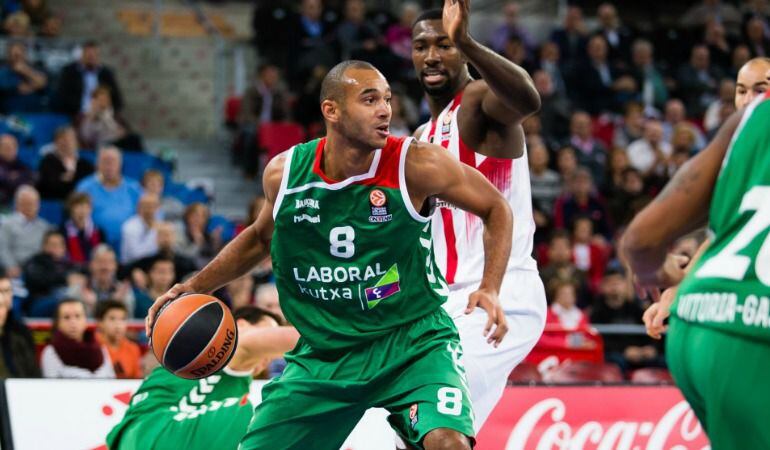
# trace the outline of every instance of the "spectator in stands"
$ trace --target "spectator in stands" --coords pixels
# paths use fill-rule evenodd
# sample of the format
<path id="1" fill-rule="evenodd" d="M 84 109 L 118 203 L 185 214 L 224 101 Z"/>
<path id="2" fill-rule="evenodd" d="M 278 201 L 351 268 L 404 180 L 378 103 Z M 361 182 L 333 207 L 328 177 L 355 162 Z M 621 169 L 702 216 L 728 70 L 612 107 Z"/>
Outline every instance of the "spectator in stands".
<path id="1" fill-rule="evenodd" d="M 622 184 L 623 176 L 623 171 L 630 166 L 629 158 L 624 148 L 620 147 L 617 147 L 610 152 L 609 161 L 605 186 L 603 187 L 602 192 L 607 193 L 613 193 L 615 189 L 619 189 Z"/>
<path id="2" fill-rule="evenodd" d="M 721 80 L 719 88 L 719 98 L 710 105 L 707 109 L 704 116 L 703 126 L 707 133 L 711 133 L 722 124 L 722 109 L 729 105 L 734 108 L 734 101 L 736 90 L 736 85 L 734 81 L 730 79 L 725 78 Z"/>
<path id="3" fill-rule="evenodd" d="M 282 323 L 285 323 L 285 318 L 280 307 L 278 291 L 274 283 L 266 283 L 258 286 L 255 293 L 255 306 L 256 306 L 271 313 L 280 318 Z"/>
<path id="4" fill-rule="evenodd" d="M 141 350 L 138 345 L 127 337 L 127 325 L 128 313 L 124 304 L 114 300 L 106 300 L 97 306 L 95 317 L 98 322 L 96 338 L 107 350 L 117 379 L 134 379 L 142 377 L 141 361 Z"/>
<path id="5" fill-rule="evenodd" d="M 391 52 L 412 67 L 411 56 L 412 42 L 412 26 L 414 22 L 421 10 L 418 4 L 411 2 L 403 2 L 400 7 L 399 20 L 388 27 L 385 36 L 386 42 Z"/>
<path id="6" fill-rule="evenodd" d="M 137 207 L 137 214 L 133 216 L 124 222 L 121 229 L 121 247 L 120 258 L 122 264 L 129 264 L 141 258 L 155 254 L 158 250 L 157 241 L 157 214 L 159 209 L 160 203 L 158 196 L 150 193 L 144 193 L 140 198 Z"/>
<path id="7" fill-rule="evenodd" d="M 687 120 L 687 112 L 685 108 L 685 104 L 680 100 L 675 98 L 669 100 L 666 104 L 665 109 L 664 120 L 662 124 L 663 130 L 663 139 L 668 142 L 671 142 L 674 128 L 678 125 L 684 123 L 692 125 L 692 123 Z M 696 145 L 697 149 L 702 149 L 706 144 L 705 138 L 698 128 L 693 129 L 696 135 Z"/>
<path id="8" fill-rule="evenodd" d="M 135 292 L 136 302 L 136 306 L 133 316 L 139 318 L 144 318 L 155 299 L 167 292 L 175 282 L 177 275 L 173 259 L 160 256 L 153 259 L 148 268 L 146 281 L 142 287 L 136 286 Z"/>
<path id="9" fill-rule="evenodd" d="M 0 97 L 3 101 L 0 105 L 0 110 L 5 113 L 34 112 L 42 109 L 42 94 L 48 83 L 48 78 L 43 70 L 35 67 L 27 60 L 27 52 L 26 45 L 19 41 L 12 41 L 7 45 L 6 56 L 6 62 L 0 68 Z"/>
<path id="10" fill-rule="evenodd" d="M 72 193 L 79 182 L 94 172 L 93 164 L 79 156 L 77 138 L 73 126 L 66 125 L 56 129 L 54 136 L 54 150 L 43 157 L 39 166 L 40 177 L 37 185 L 43 199 L 52 200 L 64 200 Z"/>
<path id="11" fill-rule="evenodd" d="M 292 82 L 292 87 L 299 87 L 315 67 L 319 65 L 331 68 L 338 60 L 334 47 L 334 24 L 329 16 L 324 15 L 322 0 L 301 0 L 300 14 L 294 18 L 289 26 L 289 33 L 290 39 L 288 52 L 291 56 L 289 62 L 289 69 L 288 73 Z"/>
<path id="12" fill-rule="evenodd" d="M 739 44 L 734 47 L 732 51 L 732 56 L 731 60 L 732 62 L 730 70 L 728 74 L 730 78 L 736 78 L 739 71 L 751 58 L 749 47 L 744 44 Z"/>
<path id="13" fill-rule="evenodd" d="M 554 324 L 559 325 L 567 330 L 574 330 L 584 328 L 589 325 L 589 320 L 587 316 L 577 305 L 577 288 L 573 281 L 566 279 L 558 279 L 553 281 L 549 285 L 549 295 L 550 305 L 548 309 L 546 320 L 546 324 Z M 578 345 L 570 345 L 574 347 Z"/>
<path id="14" fill-rule="evenodd" d="M 633 43 L 632 50 L 632 61 L 631 74 L 636 81 L 640 95 L 640 99 L 645 108 L 651 108 L 662 109 L 668 97 L 668 88 L 662 72 L 656 65 L 653 56 L 654 49 L 650 41 L 643 39 L 638 39 Z"/>
<path id="15" fill-rule="evenodd" d="M 567 7 L 567 12 L 564 21 L 563 26 L 554 30 L 550 36 L 550 40 L 556 43 L 559 48 L 559 53 L 564 64 L 572 71 L 585 60 L 585 51 L 587 40 L 587 32 L 583 17 L 582 9 L 576 5 L 571 5 Z"/>
<path id="16" fill-rule="evenodd" d="M 137 280 L 137 277 L 142 277 L 143 273 L 137 273 L 136 268 L 144 273 L 148 273 L 153 263 L 157 259 L 168 259 L 174 262 L 176 274 L 176 282 L 180 282 L 185 277 L 198 269 L 198 268 L 193 260 L 181 254 L 177 249 L 177 229 L 172 223 L 166 222 L 162 222 L 156 225 L 157 233 L 158 252 L 154 255 L 149 256 L 141 259 L 132 265 L 132 276 L 135 284 L 143 288 L 146 287 L 146 281 Z"/>
<path id="17" fill-rule="evenodd" d="M 219 250 L 222 247 L 221 226 L 211 232 L 207 230 L 209 219 L 209 211 L 207 206 L 202 203 L 197 202 L 188 206 L 185 212 L 181 226 L 177 236 L 179 240 L 177 244 L 180 253 L 194 260 L 199 268 L 204 266 Z"/>
<path id="18" fill-rule="evenodd" d="M 82 45 L 81 59 L 66 66 L 62 70 L 55 100 L 57 110 L 74 118 L 80 113 L 86 113 L 90 109 L 92 92 L 99 86 L 106 86 L 109 90 L 112 101 L 112 106 L 117 113 L 123 109 L 123 98 L 116 79 L 111 69 L 101 64 L 99 45 L 96 41 L 88 41 Z"/>
<path id="19" fill-rule="evenodd" d="M 517 36 L 510 36 L 503 47 L 502 56 L 523 68 L 530 73 L 534 72 L 535 66 L 529 58 L 528 52 L 523 40 Z"/>
<path id="20" fill-rule="evenodd" d="M 0 207 L 6 208 L 10 206 L 14 194 L 21 185 L 34 183 L 34 173 L 18 159 L 18 144 L 16 139 L 13 135 L 7 134 L 0 134 Z"/>
<path id="21" fill-rule="evenodd" d="M 567 144 L 576 150 L 576 155 L 578 164 L 587 168 L 590 172 L 593 178 L 599 185 L 603 184 L 605 175 L 607 152 L 603 143 L 594 137 L 593 132 L 593 123 L 591 118 L 585 111 L 577 111 L 572 114 L 570 125 L 570 129 L 571 135 Z"/>
<path id="22" fill-rule="evenodd" d="M 306 79 L 304 83 L 298 90 L 300 94 L 297 103 L 295 115 L 299 123 L 309 128 L 313 126 L 322 126 L 322 119 L 320 111 L 318 107 L 318 99 L 320 96 L 320 90 L 322 82 L 328 72 L 330 66 L 325 66 L 320 64 L 313 67 L 310 74 Z M 411 59 L 409 63 L 411 65 Z"/>
<path id="23" fill-rule="evenodd" d="M 702 44 L 698 44 L 692 47 L 689 63 L 680 67 L 678 74 L 679 91 L 684 101 L 687 110 L 693 117 L 700 118 L 710 103 L 715 100 L 718 83 L 722 76 L 719 70 L 711 63 L 708 47 Z"/>
<path id="24" fill-rule="evenodd" d="M 144 146 L 141 136 L 131 131 L 127 122 L 114 110 L 109 88 L 105 86 L 99 86 L 92 91 L 89 109 L 80 116 L 78 129 L 80 141 L 84 147 L 93 149 L 109 145 L 113 145 L 127 151 L 144 151 Z"/>
<path id="25" fill-rule="evenodd" d="M 566 180 L 570 180 L 575 173 L 578 167 L 577 152 L 571 145 L 566 145 L 558 150 L 557 154 L 556 167 L 563 183 Z"/>
<path id="26" fill-rule="evenodd" d="M 613 65 L 608 58 L 608 45 L 603 35 L 594 35 L 589 40 L 587 46 L 588 61 L 578 69 L 576 84 L 579 96 L 579 104 L 592 115 L 596 115 L 606 112 L 617 111 L 622 104 L 636 96 L 637 87 L 635 79 L 625 73 L 620 66 Z"/>
<path id="27" fill-rule="evenodd" d="M 255 284 L 253 279 L 249 273 L 234 280 L 226 285 L 223 290 L 224 291 L 223 300 L 224 301 L 229 304 L 231 309 L 234 310 L 244 306 L 250 306 L 254 304 L 254 288 Z"/>
<path id="28" fill-rule="evenodd" d="M 749 48 L 752 57 L 770 57 L 770 38 L 768 38 L 768 33 L 766 29 L 767 25 L 759 17 L 754 17 L 749 19 L 744 28 L 745 32 L 745 43 Z"/>
<path id="29" fill-rule="evenodd" d="M 160 208 L 158 217 L 166 221 L 174 221 L 181 220 L 185 207 L 181 201 L 171 196 L 164 196 L 165 179 L 162 172 L 154 169 L 149 169 L 144 172 L 141 182 L 141 185 L 145 193 L 155 194 L 161 199 L 160 204 Z"/>
<path id="30" fill-rule="evenodd" d="M 601 295 L 591 311 L 591 322 L 597 324 L 641 324 L 644 309 L 638 299 L 634 298 L 632 287 L 621 264 L 612 262 L 608 267 L 601 283 Z M 607 361 L 618 364 L 625 373 L 631 368 L 649 365 L 661 366 L 658 350 L 648 337 L 643 335 L 622 334 L 604 335 L 605 351 L 605 357 Z"/>
<path id="31" fill-rule="evenodd" d="M 567 192 L 557 199 L 554 210 L 554 223 L 557 228 L 564 228 L 571 229 L 576 218 L 580 216 L 589 216 L 594 225 L 594 231 L 609 239 L 611 231 L 609 219 L 603 199 L 596 193 L 591 173 L 583 167 L 577 169 L 571 180 L 567 180 Z"/>
<path id="32" fill-rule="evenodd" d="M 671 161 L 676 153 L 683 153 L 688 157 L 693 154 L 697 153 L 698 149 L 696 145 L 696 130 L 695 126 L 687 122 L 683 122 L 675 126 L 673 132 L 670 144 L 671 144 L 672 154 L 669 163 L 667 175 L 670 177 L 675 172 L 671 170 Z"/>
<path id="33" fill-rule="evenodd" d="M 607 243 L 602 236 L 594 236 L 593 227 L 593 223 L 590 218 L 583 216 L 575 219 L 573 223 L 572 232 L 572 258 L 575 266 L 587 275 L 587 281 L 592 292 L 598 292 L 601 280 L 604 273 L 605 267 L 610 251 Z"/>
<path id="34" fill-rule="evenodd" d="M 547 250 L 546 264 L 539 263 L 542 268 L 540 275 L 545 286 L 549 286 L 554 280 L 569 280 L 575 283 L 578 288 L 578 303 L 582 306 L 589 304 L 590 292 L 588 289 L 585 273 L 579 270 L 574 264 L 572 260 L 572 246 L 569 233 L 564 230 L 555 230 L 552 234 L 550 238 Z"/>
<path id="35" fill-rule="evenodd" d="M 40 199 L 36 190 L 28 185 L 22 185 L 15 193 L 15 212 L 4 220 L 0 228 L 0 261 L 7 269 L 9 277 L 16 278 L 21 274 L 21 265 L 40 250 L 44 234 L 50 229 L 50 224 L 38 217 Z"/>
<path id="36" fill-rule="evenodd" d="M 556 90 L 551 75 L 548 71 L 542 69 L 534 72 L 533 77 L 533 82 L 540 96 L 541 102 L 541 107 L 539 113 L 542 125 L 542 130 L 545 140 L 549 142 L 556 141 L 563 141 L 569 134 L 569 124 L 571 112 L 571 105 L 564 91 Z"/>
<path id="37" fill-rule="evenodd" d="M 62 232 L 66 240 L 67 253 L 71 262 L 80 268 L 84 268 L 90 260 L 91 255 L 94 248 L 103 242 L 104 236 L 104 232 L 96 227 L 91 217 L 92 211 L 92 206 L 90 197 L 84 193 L 75 192 L 68 197 L 65 207 L 69 218 L 64 224 L 62 228 Z"/>
<path id="38" fill-rule="evenodd" d="M 631 44 L 633 37 L 631 31 L 621 23 L 614 5 L 608 1 L 600 4 L 597 10 L 597 15 L 599 26 L 595 33 L 603 36 L 608 45 L 609 51 L 608 59 L 612 64 L 619 65 L 624 65 L 629 61 Z"/>
<path id="39" fill-rule="evenodd" d="M 719 68 L 720 72 L 724 73 L 730 68 L 731 51 L 724 26 L 716 20 L 712 20 L 708 22 L 704 31 L 703 43 L 708 47 L 712 63 Z"/>
<path id="40" fill-rule="evenodd" d="M 0 380 L 12 377 L 27 378 L 40 378 L 41 373 L 36 361 L 35 347 L 29 330 L 13 313 L 13 290 L 11 281 L 0 268 Z"/>
<path id="41" fill-rule="evenodd" d="M 239 116 L 239 139 L 242 147 L 240 152 L 243 156 L 242 161 L 248 174 L 257 174 L 258 155 L 257 135 L 260 124 L 286 120 L 290 117 L 290 93 L 282 81 L 278 67 L 271 64 L 263 64 L 258 69 L 256 78 L 253 84 L 247 89 L 242 98 Z"/>
<path id="42" fill-rule="evenodd" d="M 122 302 L 126 307 L 128 311 L 134 311 L 135 298 L 129 283 L 117 279 L 117 273 L 118 265 L 115 253 L 107 244 L 100 244 L 93 250 L 89 267 L 89 277 L 85 279 L 72 280 L 68 289 L 68 296 L 81 300 L 87 308 L 88 314 L 92 315 L 97 303 L 109 299 L 114 299 Z"/>
<path id="43" fill-rule="evenodd" d="M 625 227 L 638 212 L 651 201 L 651 197 L 644 191 L 644 180 L 641 173 L 636 169 L 632 167 L 626 167 L 622 172 L 622 177 L 620 183 L 610 193 L 608 208 L 611 220 L 616 227 Z"/>
<path id="44" fill-rule="evenodd" d="M 32 31 L 30 25 L 30 18 L 24 11 L 17 11 L 10 14 L 5 18 L 3 26 L 5 33 L 12 38 L 26 38 L 32 36 Z"/>
<path id="45" fill-rule="evenodd" d="M 381 38 L 379 31 L 375 25 L 366 19 L 366 4 L 361 0 L 346 0 L 344 4 L 344 18 L 337 27 L 336 32 L 336 38 L 340 47 L 341 59 L 352 59 L 354 55 L 359 55 L 362 51 L 371 52 L 375 51 Z"/>
<path id="46" fill-rule="evenodd" d="M 47 317 L 51 316 L 59 299 L 63 296 L 68 284 L 68 278 L 75 268 L 67 258 L 64 237 L 58 230 L 50 230 L 43 236 L 42 251 L 31 257 L 23 266 L 23 279 L 28 292 L 28 297 L 25 307 L 27 314 L 33 317 Z"/>
<path id="47" fill-rule="evenodd" d="M 767 74 L 770 70 L 770 58 L 754 58 L 745 63 L 738 72 L 737 76 L 735 96 L 734 100 L 736 108 L 740 109 L 746 106 L 755 98 L 770 89 L 770 79 L 768 79 Z"/>
<path id="48" fill-rule="evenodd" d="M 392 91 L 391 100 L 391 111 L 390 134 L 397 137 L 402 136 L 411 136 L 418 118 L 416 108 L 408 97 L 397 89 Z"/>
<path id="49" fill-rule="evenodd" d="M 106 147 L 99 150 L 97 158 L 97 166 L 95 174 L 84 179 L 77 185 L 77 191 L 86 193 L 90 196 L 93 206 L 93 222 L 106 233 L 106 241 L 114 248 L 120 248 L 120 234 L 123 223 L 134 214 L 135 208 L 142 191 L 138 182 L 121 174 L 122 164 L 122 155 L 116 147 Z"/>
<path id="50" fill-rule="evenodd" d="M 517 37 L 522 44 L 528 56 L 535 47 L 535 41 L 523 26 L 519 22 L 519 3 L 511 1 L 506 3 L 503 7 L 503 23 L 494 30 L 490 38 L 489 47 L 499 53 L 503 53 L 506 45 L 511 37 Z"/>
<path id="51" fill-rule="evenodd" d="M 549 154 L 544 145 L 532 145 L 528 149 L 530 172 L 530 178 L 532 189 L 533 206 L 550 216 L 552 214 L 554 202 L 558 198 L 562 191 L 561 179 L 557 173 L 549 168 Z"/>
<path id="52" fill-rule="evenodd" d="M 672 152 L 672 148 L 669 142 L 664 139 L 662 123 L 655 119 L 648 119 L 645 123 L 644 128 L 643 137 L 631 143 L 627 148 L 627 152 L 631 166 L 640 171 L 646 177 L 653 175 L 664 176 L 667 172 L 667 166 Z"/>
<path id="53" fill-rule="evenodd" d="M 58 304 L 54 317 L 52 342 L 44 348 L 41 357 L 41 364 L 43 376 L 47 378 L 114 378 L 115 374 L 107 349 L 96 340 L 93 332 L 87 329 L 87 324 L 85 306 L 82 302 L 72 299 L 65 299 Z"/>
<path id="54" fill-rule="evenodd" d="M 730 4 L 722 2 L 721 0 L 703 0 L 701 3 L 691 6 L 680 19 L 680 23 L 684 26 L 694 28 L 704 27 L 710 20 L 716 20 L 724 25 L 730 34 L 737 34 L 740 26 L 741 18 L 740 14 L 736 8 Z"/>
<path id="55" fill-rule="evenodd" d="M 539 69 L 545 71 L 549 75 L 553 85 L 553 90 L 557 93 L 563 96 L 567 96 L 567 83 L 569 73 L 565 71 L 561 58 L 559 46 L 555 42 L 547 41 L 541 45 L 539 52 Z"/>

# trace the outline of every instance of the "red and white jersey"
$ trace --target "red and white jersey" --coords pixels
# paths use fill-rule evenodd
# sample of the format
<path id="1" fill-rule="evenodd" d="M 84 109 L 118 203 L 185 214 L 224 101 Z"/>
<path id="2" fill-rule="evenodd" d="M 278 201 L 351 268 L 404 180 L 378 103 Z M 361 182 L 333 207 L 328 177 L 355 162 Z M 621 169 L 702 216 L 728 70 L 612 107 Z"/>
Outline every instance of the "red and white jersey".
<path id="1" fill-rule="evenodd" d="M 479 170 L 506 198 L 512 210 L 514 219 L 512 248 L 507 270 L 537 270 L 537 264 L 532 255 L 535 226 L 533 217 L 529 171 L 526 147 L 522 156 L 516 159 L 503 159 L 488 157 L 475 152 L 462 141 L 456 119 L 462 96 L 461 91 L 447 106 L 435 120 L 428 123 L 420 137 L 421 141 L 430 142 L 445 148 L 462 162 Z M 481 218 L 439 200 L 432 219 L 432 232 L 436 261 L 450 286 L 456 288 L 480 282 L 483 274 L 484 262 L 483 233 L 484 229 Z"/>

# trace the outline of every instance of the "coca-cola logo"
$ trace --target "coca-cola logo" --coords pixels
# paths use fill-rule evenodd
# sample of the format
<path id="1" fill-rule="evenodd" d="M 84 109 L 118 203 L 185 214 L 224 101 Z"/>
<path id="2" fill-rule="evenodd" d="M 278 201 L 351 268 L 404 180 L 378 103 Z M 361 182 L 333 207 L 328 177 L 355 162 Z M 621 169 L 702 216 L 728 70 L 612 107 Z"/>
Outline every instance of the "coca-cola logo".
<path id="1" fill-rule="evenodd" d="M 552 397 L 541 400 L 529 408 L 516 423 L 505 445 L 505 450 L 593 450 L 710 450 L 699 422 L 685 400 L 675 403 L 658 421 L 633 421 L 621 420 L 600 422 L 592 420 L 576 423 L 565 420 L 567 408 L 561 399 Z"/>

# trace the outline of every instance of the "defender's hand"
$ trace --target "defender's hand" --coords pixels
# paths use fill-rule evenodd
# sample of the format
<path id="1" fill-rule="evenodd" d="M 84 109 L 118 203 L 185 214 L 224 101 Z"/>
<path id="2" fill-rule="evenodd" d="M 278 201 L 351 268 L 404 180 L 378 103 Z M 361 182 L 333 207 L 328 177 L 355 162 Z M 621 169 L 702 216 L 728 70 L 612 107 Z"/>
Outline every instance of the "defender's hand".
<path id="1" fill-rule="evenodd" d="M 148 312 L 145 322 L 147 337 L 151 336 L 151 331 L 157 315 L 161 308 L 168 302 L 186 293 L 191 293 L 195 291 L 187 284 L 174 284 L 167 292 L 156 299 Z"/>
<path id="2" fill-rule="evenodd" d="M 445 0 L 443 8 L 443 16 L 442 20 L 444 29 L 447 33 L 452 42 L 456 45 L 470 37 L 469 30 L 470 0 Z"/>
<path id="3" fill-rule="evenodd" d="M 464 314 L 470 314 L 476 306 L 485 310 L 488 315 L 488 320 L 484 330 L 484 336 L 488 338 L 487 341 L 497 347 L 504 337 L 508 330 L 507 319 L 501 306 L 496 292 L 486 289 L 480 289 L 470 294 L 468 304 Z"/>
<path id="4" fill-rule="evenodd" d="M 661 339 L 662 333 L 666 331 L 668 326 L 664 324 L 665 319 L 669 317 L 670 313 L 670 308 L 676 295 L 676 288 L 668 288 L 663 293 L 660 299 L 657 303 L 653 303 L 644 313 L 643 318 L 647 333 L 651 337 L 655 339 Z"/>

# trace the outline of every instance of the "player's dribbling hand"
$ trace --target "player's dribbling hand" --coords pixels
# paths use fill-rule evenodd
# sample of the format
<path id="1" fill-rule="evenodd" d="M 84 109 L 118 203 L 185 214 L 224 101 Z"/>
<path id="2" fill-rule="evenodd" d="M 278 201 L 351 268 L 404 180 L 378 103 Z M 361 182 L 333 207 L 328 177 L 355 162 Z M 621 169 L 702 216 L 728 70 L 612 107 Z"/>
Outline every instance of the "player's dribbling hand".
<path id="1" fill-rule="evenodd" d="M 176 298 L 185 293 L 190 293 L 194 291 L 187 285 L 178 283 L 174 285 L 165 293 L 156 299 L 153 304 L 149 309 L 145 322 L 147 336 L 151 336 L 151 330 L 157 315 L 161 308 L 168 302 Z"/>
<path id="2" fill-rule="evenodd" d="M 492 290 L 484 289 L 479 289 L 470 294 L 468 304 L 464 314 L 470 314 L 474 308 L 479 307 L 487 311 L 488 319 L 484 329 L 484 335 L 487 339 L 487 343 L 493 343 L 494 347 L 497 347 L 503 339 L 508 330 L 507 320 L 498 298 L 498 294 Z"/>
<path id="3" fill-rule="evenodd" d="M 661 339 L 662 335 L 668 328 L 664 323 L 665 319 L 669 317 L 671 304 L 672 304 L 676 293 L 676 288 L 667 288 L 662 294 L 660 300 L 647 308 L 643 315 L 643 320 L 648 335 L 655 339 Z"/>

